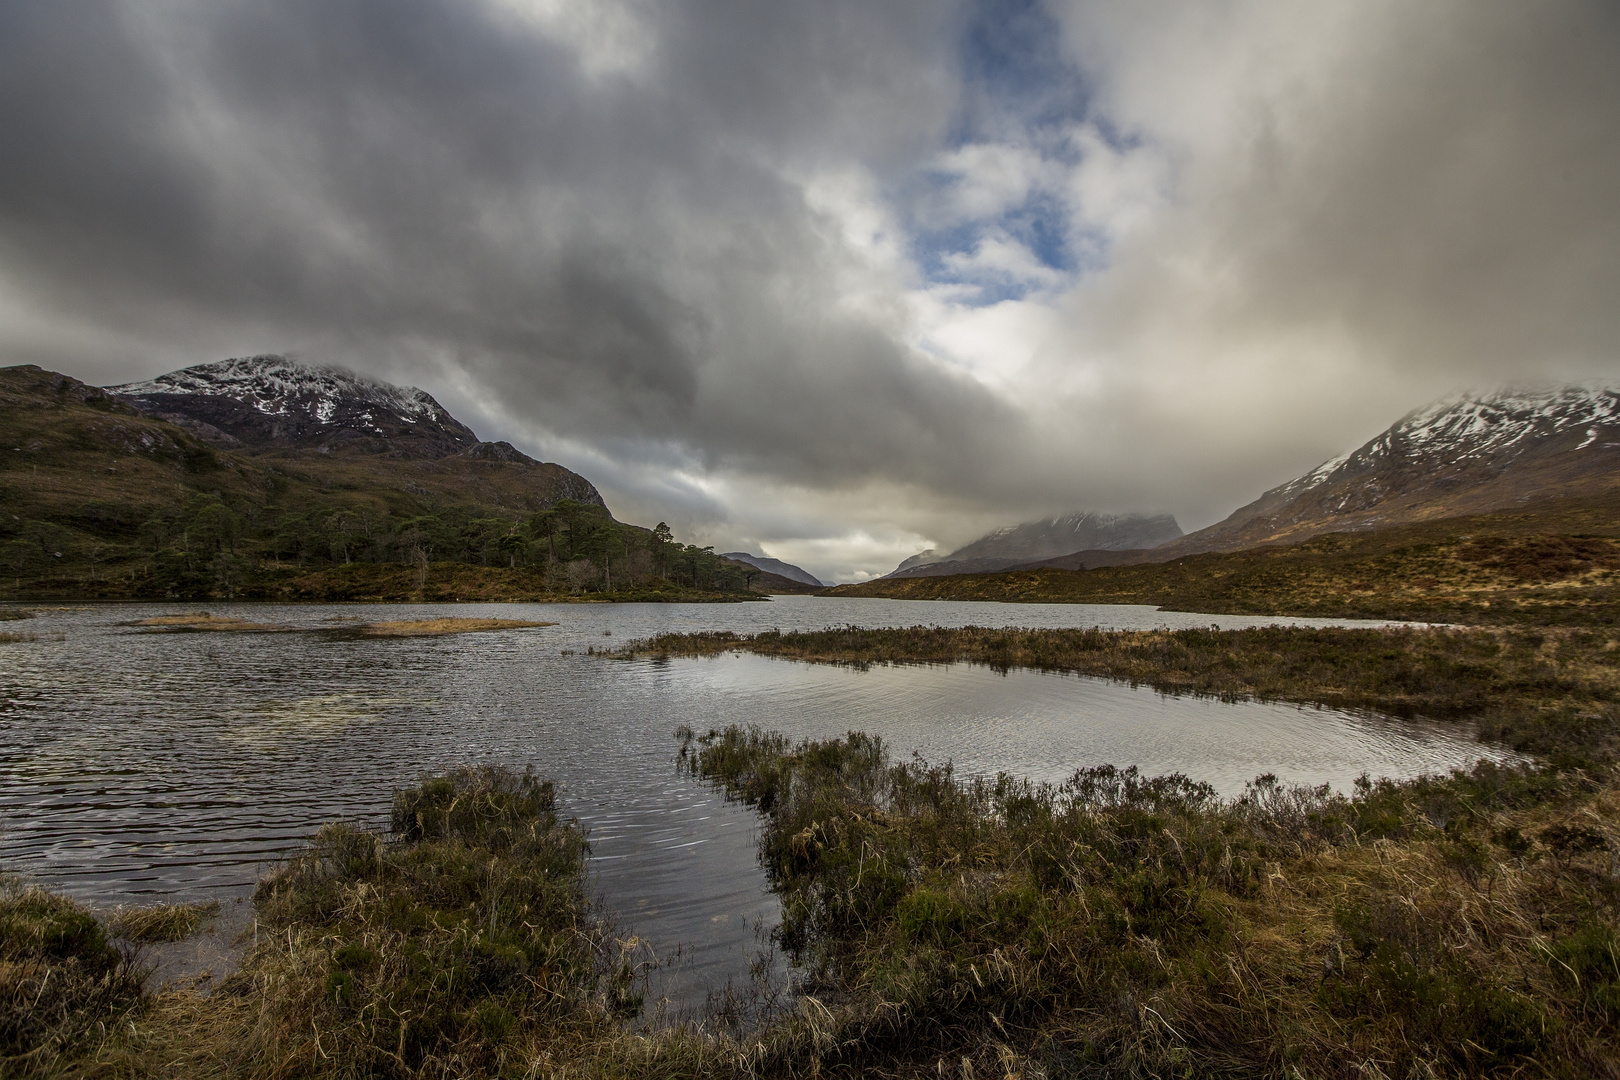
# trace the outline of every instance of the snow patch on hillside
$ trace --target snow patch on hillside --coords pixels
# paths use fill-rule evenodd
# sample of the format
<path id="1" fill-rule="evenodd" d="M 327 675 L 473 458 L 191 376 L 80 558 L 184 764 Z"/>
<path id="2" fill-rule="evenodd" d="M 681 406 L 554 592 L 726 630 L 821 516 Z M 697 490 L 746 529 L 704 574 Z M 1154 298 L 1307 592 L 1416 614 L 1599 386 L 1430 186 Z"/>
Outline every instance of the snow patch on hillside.
<path id="1" fill-rule="evenodd" d="M 1334 459 L 1272 492 L 1275 496 L 1295 497 L 1367 470 L 1381 461 L 1460 463 L 1482 458 L 1511 458 L 1540 441 L 1573 429 L 1585 428 L 1587 437 L 1575 450 L 1593 445 L 1601 428 L 1620 424 L 1620 389 L 1576 386 L 1542 390 L 1511 389 L 1488 394 L 1462 394 L 1441 400 L 1413 412 L 1358 450 Z"/>
<path id="2" fill-rule="evenodd" d="M 107 387 L 111 392 L 136 397 L 158 394 L 190 394 L 228 397 L 238 400 L 267 415 L 284 416 L 294 413 L 307 414 L 323 425 L 334 423 L 341 404 L 359 402 L 372 409 L 388 411 L 403 422 L 442 421 L 448 416 L 430 395 L 417 388 L 390 385 L 337 366 L 304 364 L 278 355 L 261 355 L 196 365 L 146 381 Z"/>

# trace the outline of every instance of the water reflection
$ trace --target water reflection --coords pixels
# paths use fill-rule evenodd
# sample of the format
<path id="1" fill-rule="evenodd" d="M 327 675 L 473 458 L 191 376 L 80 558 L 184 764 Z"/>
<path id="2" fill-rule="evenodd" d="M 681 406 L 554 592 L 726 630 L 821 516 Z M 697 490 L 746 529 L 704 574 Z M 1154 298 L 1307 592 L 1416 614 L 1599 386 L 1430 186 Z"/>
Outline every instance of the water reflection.
<path id="1" fill-rule="evenodd" d="M 583 654 L 589 648 L 671 630 L 818 629 L 829 625 L 1240 626 L 1276 620 L 1181 615 L 1137 607 L 971 604 L 794 598 L 747 605 L 412 605 L 342 606 L 210 605 L 210 611 L 316 630 L 352 621 L 477 614 L 557 621 L 556 627 L 441 638 L 366 639 L 323 634 L 151 634 L 128 625 L 138 619 L 192 609 L 175 605 L 125 605 L 43 613 L 31 626 L 42 640 L 3 646 L 0 665 L 0 860 L 79 896 L 110 902 L 154 896 L 241 895 L 250 889 L 261 865 L 334 816 L 383 823 L 392 789 L 424 772 L 480 760 L 530 766 L 557 781 L 564 806 L 590 828 L 600 889 L 627 924 L 661 951 L 691 946 L 674 990 L 696 995 L 738 973 L 776 910 L 754 859 L 754 816 L 674 773 L 674 728 L 754 723 L 810 738 L 859 728 L 881 734 L 901 753 L 954 760 L 964 772 L 1006 771 L 1058 780 L 1084 764 L 1137 764 L 1147 773 L 1182 771 L 1232 792 L 1261 771 L 1302 782 L 1346 784 L 1358 774 L 1406 775 L 1461 765 L 1481 753 L 1464 730 L 1283 706 L 1177 698 L 1098 680 L 967 666 L 848 669 L 738 656 L 662 663 L 609 661 Z"/>

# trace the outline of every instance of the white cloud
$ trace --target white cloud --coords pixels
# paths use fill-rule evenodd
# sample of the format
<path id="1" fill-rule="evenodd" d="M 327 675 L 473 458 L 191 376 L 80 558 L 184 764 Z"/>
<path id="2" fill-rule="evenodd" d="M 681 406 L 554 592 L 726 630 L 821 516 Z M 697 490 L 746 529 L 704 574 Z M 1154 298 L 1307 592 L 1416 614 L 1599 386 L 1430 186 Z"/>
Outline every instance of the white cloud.
<path id="1" fill-rule="evenodd" d="M 643 71 L 653 54 L 656 44 L 653 31 L 639 5 L 625 0 L 488 0 L 496 9 L 516 17 L 525 24 L 574 51 L 583 71 L 591 77 L 633 76 Z"/>

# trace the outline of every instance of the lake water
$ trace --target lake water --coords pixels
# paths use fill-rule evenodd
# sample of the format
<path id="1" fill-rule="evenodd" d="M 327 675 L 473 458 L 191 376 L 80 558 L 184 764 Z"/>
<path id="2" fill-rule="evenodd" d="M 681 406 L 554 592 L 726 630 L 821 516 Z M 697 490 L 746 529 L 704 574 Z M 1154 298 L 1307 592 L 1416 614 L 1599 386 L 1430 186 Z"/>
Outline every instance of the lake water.
<path id="1" fill-rule="evenodd" d="M 29 621 L 0 624 L 39 639 L 0 646 L 0 866 L 97 903 L 240 896 L 249 892 L 262 866 L 334 817 L 384 823 L 392 791 L 424 772 L 480 761 L 529 766 L 558 782 L 561 802 L 590 829 L 599 891 L 623 924 L 663 952 L 682 945 L 687 955 L 660 988 L 686 1002 L 740 974 L 777 909 L 754 858 L 755 816 L 674 771 L 675 728 L 754 724 L 809 738 L 861 729 L 882 735 L 898 754 L 953 760 L 961 771 L 1059 780 L 1086 764 L 1138 765 L 1148 775 L 1178 770 L 1233 794 L 1264 771 L 1294 782 L 1347 784 L 1358 775 L 1415 776 L 1498 755 L 1461 726 L 1399 721 L 1291 706 L 1167 696 L 1103 680 L 965 665 L 846 668 L 747 656 L 626 663 L 585 654 L 664 631 L 919 625 L 1141 628 L 1256 624 L 1343 625 L 1324 621 L 1188 615 L 1135 606 L 994 604 L 788 597 L 736 605 L 208 605 L 210 611 L 311 630 L 284 634 L 156 634 L 130 626 L 137 619 L 196 610 L 198 605 L 108 605 L 45 611 Z M 556 621 L 556 627 L 420 639 L 355 639 L 323 633 L 351 622 L 440 616 L 488 616 Z"/>

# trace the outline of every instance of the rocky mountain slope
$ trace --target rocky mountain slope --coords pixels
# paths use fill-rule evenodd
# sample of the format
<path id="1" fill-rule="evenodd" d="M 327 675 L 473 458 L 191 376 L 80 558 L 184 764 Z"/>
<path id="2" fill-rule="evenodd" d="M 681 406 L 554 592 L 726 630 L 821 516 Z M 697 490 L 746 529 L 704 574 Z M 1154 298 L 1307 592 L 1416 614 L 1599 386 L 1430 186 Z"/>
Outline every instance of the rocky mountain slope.
<path id="1" fill-rule="evenodd" d="M 105 387 L 110 392 L 135 399 L 140 408 L 187 426 L 214 440 L 255 445 L 351 445 L 359 448 L 434 457 L 460 452 L 479 441 L 472 431 L 454 419 L 431 396 L 419 389 L 382 383 L 338 367 L 300 363 L 278 355 L 262 355 L 197 365 L 141 382 Z"/>
<path id="2" fill-rule="evenodd" d="M 818 588 L 825 587 L 826 584 L 796 565 L 772 558 L 744 552 L 723 552 L 721 557 L 744 563 L 770 574 L 792 581 Z"/>
<path id="3" fill-rule="evenodd" d="M 467 499 L 520 510 L 535 510 L 564 498 L 603 507 L 601 496 L 586 479 L 558 465 L 536 461 L 504 442 L 483 442 L 423 390 L 380 382 L 339 367 L 301 363 L 278 355 L 261 355 L 193 366 L 149 380 L 104 388 L 146 415 L 173 423 L 216 448 L 293 462 L 344 462 L 343 470 L 423 495 Z"/>
<path id="4" fill-rule="evenodd" d="M 1552 498 L 1601 497 L 1620 490 L 1620 391 L 1606 388 L 1568 387 L 1542 390 L 1511 390 L 1445 399 L 1411 413 L 1362 446 L 1264 494 L 1224 520 L 1155 551 L 1156 558 L 1208 551 L 1229 551 L 1269 543 L 1294 543 L 1325 532 L 1374 530 L 1394 525 L 1509 509 Z"/>
<path id="5" fill-rule="evenodd" d="M 1116 515 L 1079 512 L 1000 528 L 940 558 L 927 551 L 905 561 L 887 578 L 928 577 L 964 573 L 989 573 L 1085 550 L 1114 552 L 1154 548 L 1184 535 L 1173 516 L 1136 514 Z"/>

